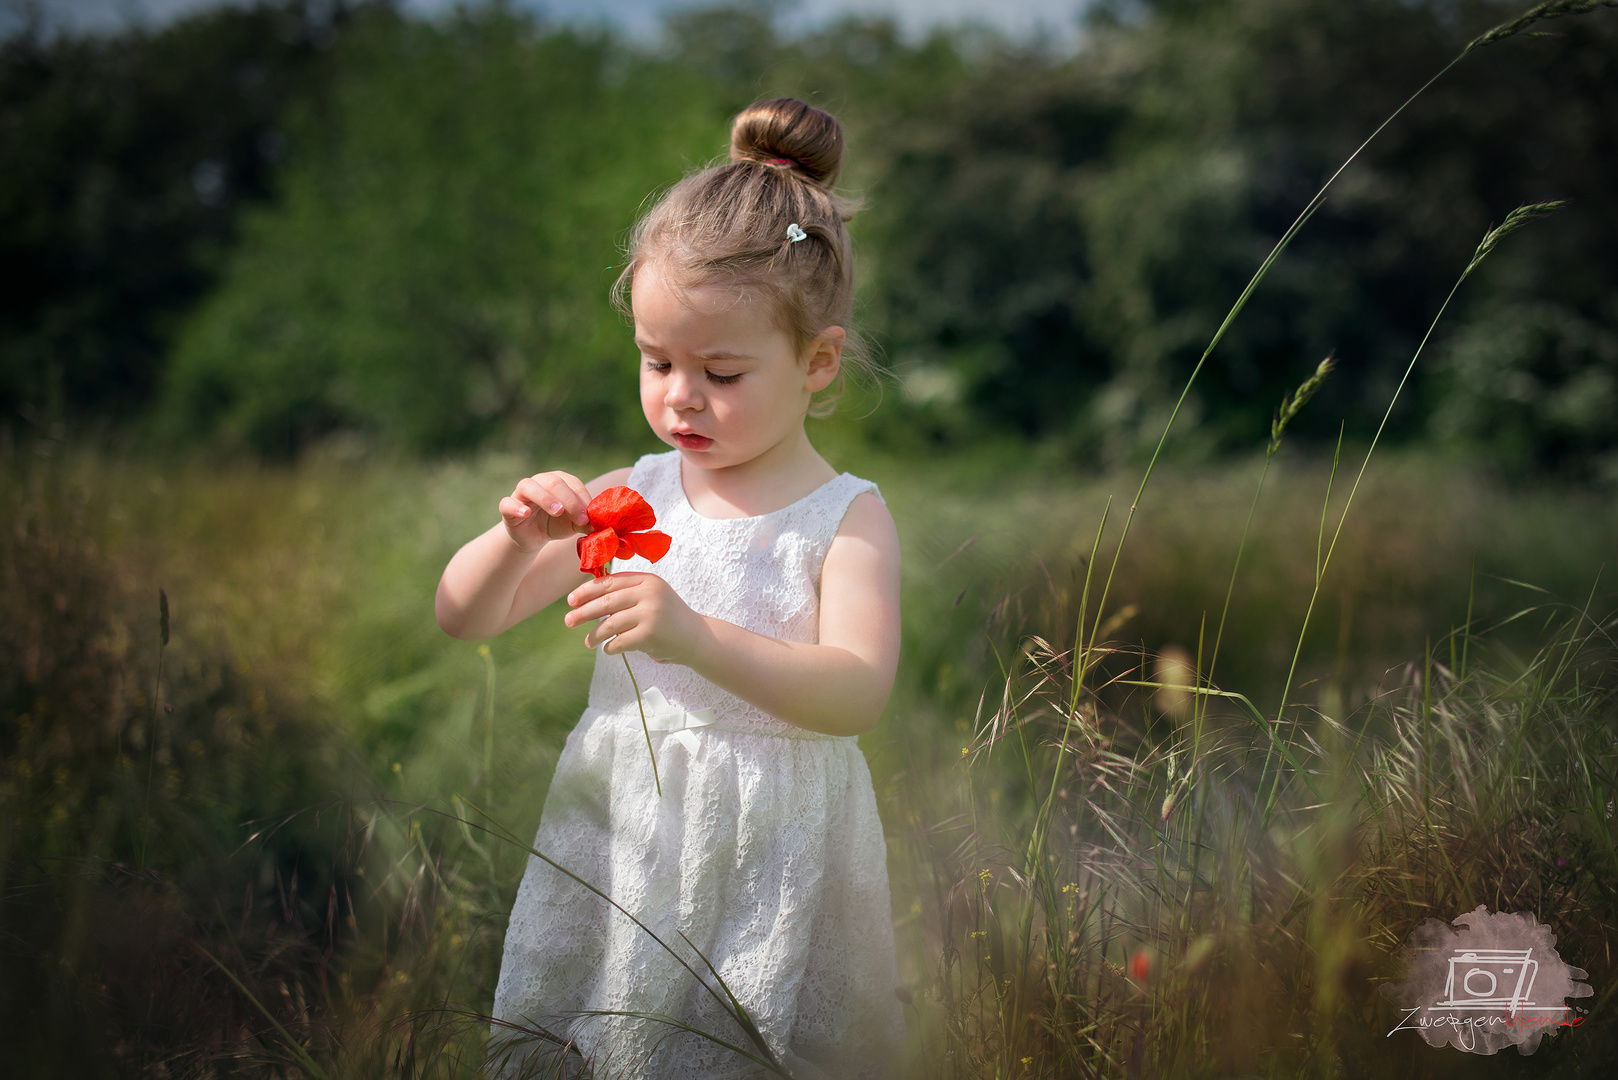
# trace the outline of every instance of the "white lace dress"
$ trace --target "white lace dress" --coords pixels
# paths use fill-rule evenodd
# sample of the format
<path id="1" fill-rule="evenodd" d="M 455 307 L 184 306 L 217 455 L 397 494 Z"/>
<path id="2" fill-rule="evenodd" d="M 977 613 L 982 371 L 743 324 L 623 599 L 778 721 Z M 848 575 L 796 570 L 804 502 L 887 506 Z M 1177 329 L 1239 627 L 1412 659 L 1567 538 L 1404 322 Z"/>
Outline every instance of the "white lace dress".
<path id="1" fill-rule="evenodd" d="M 799 1080 L 894 1077 L 903 1040 L 883 836 L 868 769 L 854 738 L 822 736 L 785 723 L 723 691 L 688 668 L 628 653 L 655 729 L 652 736 L 663 793 L 656 793 L 636 698 L 620 656 L 598 655 L 587 708 L 560 756 L 534 847 L 613 898 L 700 971 L 706 970 L 681 937 L 705 956 L 746 1009 L 777 1059 Z M 661 1014 L 764 1057 L 680 962 L 623 914 L 540 860 L 530 858 L 509 922 L 493 1011 L 502 1024 L 544 1030 L 574 1043 L 594 1076 L 689 1080 L 768 1075 L 744 1056 L 664 1021 L 599 1013 Z M 628 482 L 648 500 L 674 543 L 655 566 L 637 557 L 613 567 L 660 574 L 693 610 L 774 638 L 817 641 L 820 565 L 851 501 L 875 485 L 844 473 L 787 508 L 754 517 L 716 521 L 698 516 L 683 494 L 678 451 L 641 458 Z M 556 1059 L 555 1043 L 518 1038 L 504 1047 L 503 1075 L 546 1075 Z M 515 1031 L 498 1023 L 492 1032 L 497 1047 Z"/>

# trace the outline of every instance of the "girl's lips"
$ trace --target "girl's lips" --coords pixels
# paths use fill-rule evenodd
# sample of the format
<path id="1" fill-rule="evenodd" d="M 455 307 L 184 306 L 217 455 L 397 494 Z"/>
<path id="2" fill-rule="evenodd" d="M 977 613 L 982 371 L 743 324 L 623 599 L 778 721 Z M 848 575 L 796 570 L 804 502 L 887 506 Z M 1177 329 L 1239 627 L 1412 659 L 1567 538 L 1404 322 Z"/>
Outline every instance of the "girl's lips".
<path id="1" fill-rule="evenodd" d="M 712 445 L 713 439 L 693 433 L 687 433 L 673 432 L 673 437 L 679 448 L 689 450 L 702 450 Z"/>

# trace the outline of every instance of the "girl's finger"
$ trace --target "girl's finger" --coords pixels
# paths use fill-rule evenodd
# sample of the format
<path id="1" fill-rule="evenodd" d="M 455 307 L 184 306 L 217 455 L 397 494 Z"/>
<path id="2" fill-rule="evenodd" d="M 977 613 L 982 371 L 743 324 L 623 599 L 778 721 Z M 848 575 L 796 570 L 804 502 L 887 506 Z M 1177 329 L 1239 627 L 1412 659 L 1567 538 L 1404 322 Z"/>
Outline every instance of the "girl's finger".
<path id="1" fill-rule="evenodd" d="M 626 610 L 607 614 L 586 636 L 585 641 L 587 647 L 592 648 L 609 643 L 620 648 L 608 648 L 609 655 L 631 647 L 623 638 L 639 624 L 632 611 Z"/>
<path id="2" fill-rule="evenodd" d="M 631 589 L 641 584 L 648 578 L 656 579 L 656 575 L 632 571 L 618 571 L 597 579 L 592 579 L 575 588 L 565 599 L 570 606 L 578 606 L 600 595 L 604 595 L 609 592 Z"/>
<path id="3" fill-rule="evenodd" d="M 544 516 L 535 513 L 532 507 L 518 499 L 507 497 L 502 499 L 499 506 L 502 522 L 512 543 L 525 552 L 534 552 L 546 539 L 546 529 Z"/>
<path id="4" fill-rule="evenodd" d="M 500 501 L 499 511 L 508 526 L 515 526 L 531 519 L 533 512 L 533 506 L 517 498 L 507 496 Z"/>
<path id="5" fill-rule="evenodd" d="M 588 522 L 588 515 L 577 494 L 565 480 L 553 474 L 542 474 L 520 482 L 514 494 L 519 500 L 530 503 L 546 517 L 545 529 L 550 538 L 557 539 L 587 531 L 588 525 L 579 525 L 580 521 Z"/>
<path id="6" fill-rule="evenodd" d="M 565 473 L 558 473 L 558 477 L 567 483 L 574 497 L 575 502 L 569 506 L 575 524 L 581 527 L 587 528 L 589 524 L 588 505 L 592 501 L 592 497 L 586 485 L 576 477 Z"/>
<path id="7" fill-rule="evenodd" d="M 533 479 L 543 481 L 543 486 L 554 496 L 561 509 L 552 513 L 559 517 L 564 516 L 576 527 L 587 527 L 589 522 L 588 507 L 591 497 L 585 485 L 575 476 L 561 471 L 539 475 Z"/>
<path id="8" fill-rule="evenodd" d="M 617 592 L 632 588 L 638 584 L 643 575 L 634 573 L 614 573 L 601 578 L 588 581 L 577 587 L 567 595 L 566 600 L 569 606 L 577 608 L 611 592 Z"/>
<path id="9" fill-rule="evenodd" d="M 562 517 L 567 513 L 566 500 L 573 495 L 562 485 L 560 491 L 556 490 L 559 485 L 546 482 L 549 478 L 543 475 L 525 479 L 518 484 L 514 494 L 518 499 L 529 503 L 537 509 L 552 517 Z"/>
<path id="10" fill-rule="evenodd" d="M 565 598 L 567 604 L 571 607 L 576 609 L 605 593 L 605 584 L 611 580 L 609 576 L 604 578 L 590 580 L 572 590 Z"/>
<path id="11" fill-rule="evenodd" d="M 617 590 L 604 593 L 582 602 L 564 616 L 565 625 L 575 627 L 630 610 L 634 605 L 634 600 Z"/>

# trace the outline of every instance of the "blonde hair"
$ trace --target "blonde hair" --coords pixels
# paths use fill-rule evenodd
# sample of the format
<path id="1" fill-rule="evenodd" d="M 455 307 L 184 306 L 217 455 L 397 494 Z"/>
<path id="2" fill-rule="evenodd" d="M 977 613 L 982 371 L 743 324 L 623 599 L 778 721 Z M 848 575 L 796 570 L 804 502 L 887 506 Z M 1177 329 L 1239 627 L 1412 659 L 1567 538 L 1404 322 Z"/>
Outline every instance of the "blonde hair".
<path id="1" fill-rule="evenodd" d="M 791 98 L 756 101 L 732 120 L 729 162 L 688 175 L 668 191 L 637 223 L 627 245 L 627 262 L 612 291 L 615 304 L 628 315 L 635 274 L 645 265 L 656 263 L 682 288 L 722 283 L 759 295 L 799 353 L 829 326 L 842 326 L 848 334 L 842 353 L 842 371 L 865 377 L 875 373 L 866 344 L 853 328 L 853 252 L 846 226 L 857 206 L 832 191 L 845 148 L 842 126 L 831 114 Z M 810 408 L 811 416 L 829 415 L 840 391 L 841 375 L 830 391 Z M 795 242 L 788 233 L 792 224 L 802 229 L 803 238 Z"/>

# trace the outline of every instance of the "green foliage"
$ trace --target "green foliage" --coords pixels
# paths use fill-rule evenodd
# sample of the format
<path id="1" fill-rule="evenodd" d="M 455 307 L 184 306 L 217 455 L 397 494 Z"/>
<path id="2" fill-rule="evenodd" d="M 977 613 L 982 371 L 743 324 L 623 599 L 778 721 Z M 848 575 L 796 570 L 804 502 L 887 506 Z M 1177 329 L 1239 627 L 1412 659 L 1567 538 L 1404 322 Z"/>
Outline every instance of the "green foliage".
<path id="1" fill-rule="evenodd" d="M 850 133 L 848 187 L 868 197 L 854 228 L 861 255 L 861 312 L 902 382 L 872 439 L 917 450 L 1002 436 L 1047 441 L 1065 457 L 1113 462 L 1149 445 L 1232 298 L 1324 177 L 1423 79 L 1468 53 L 1343 176 L 1213 353 L 1181 415 L 1176 453 L 1249 445 L 1263 436 L 1268 406 L 1332 351 L 1341 369 L 1294 434 L 1307 441 L 1371 430 L 1431 311 L 1486 226 L 1520 203 L 1568 197 L 1572 208 L 1467 286 L 1443 369 L 1420 370 L 1390 433 L 1484 449 L 1509 463 L 1601 475 L 1618 436 L 1558 403 L 1605 378 L 1598 340 L 1611 330 L 1617 212 L 1608 195 L 1618 18 L 1583 0 L 1519 9 L 1518 0 L 1158 3 L 1098 5 L 1080 46 L 1068 53 L 961 30 L 906 41 L 890 21 L 855 18 L 794 36 L 780 29 L 772 3 L 745 3 L 677 12 L 656 50 L 483 5 L 431 23 L 361 6 L 330 41 L 311 32 L 285 47 L 257 28 L 306 17 L 301 6 L 209 15 L 148 37 L 5 43 L 7 169 L 0 191 L 16 225 L 6 259 L 27 271 L 0 318 L 0 390 L 31 417 L 130 417 L 163 385 L 158 427 L 172 437 L 289 453 L 338 428 L 418 451 L 556 437 L 622 445 L 635 439 L 626 332 L 605 301 L 623 236 L 647 197 L 722 149 L 729 113 L 759 95 L 794 94 L 836 110 Z M 1534 312 L 1508 360 L 1496 346 L 1499 310 Z M 1535 379 L 1510 392 L 1472 375 L 1506 369 Z M 1512 438 L 1492 438 L 1507 413 Z"/>
<path id="2" fill-rule="evenodd" d="M 294 154 L 278 205 L 253 217 L 224 285 L 190 324 L 174 360 L 165 421 L 177 434 L 218 436 L 265 451 L 291 450 L 330 426 L 358 427 L 390 442 L 426 449 L 465 446 L 503 430 L 615 442 L 639 428 L 629 336 L 606 296 L 621 258 L 617 247 L 646 194 L 675 179 L 713 139 L 721 112 L 689 72 L 636 58 L 606 37 L 543 29 L 498 7 L 436 24 L 397 22 L 372 25 L 339 46 L 341 72 L 323 114 L 307 113 L 293 126 Z"/>
<path id="3" fill-rule="evenodd" d="M 1588 462 L 1600 478 L 1610 481 L 1618 476 L 1611 421 L 1618 412 L 1618 334 L 1611 319 L 1590 319 L 1552 300 L 1508 304 L 1483 314 L 1456 334 L 1439 366 L 1440 380 L 1434 390 L 1434 433 L 1519 474 L 1543 463 L 1571 460 Z"/>
<path id="4" fill-rule="evenodd" d="M 895 362 L 918 375 L 911 397 L 960 408 L 928 408 L 940 438 L 969 438 L 986 423 L 1059 439 L 1077 451 L 1112 457 L 1155 439 L 1166 411 L 1243 282 L 1324 178 L 1414 89 L 1462 50 L 1473 33 L 1519 11 L 1515 3 L 1448 5 L 1369 0 L 1322 4 L 1288 0 L 1102 7 L 1074 57 L 992 49 L 939 101 L 894 128 L 893 168 L 874 193 L 875 216 L 892 216 L 881 242 L 879 292 Z M 1573 197 L 1575 209 L 1469 286 L 1464 321 L 1511 301 L 1556 305 L 1572 321 L 1611 326 L 1612 266 L 1596 253 L 1612 243 L 1618 217 L 1594 161 L 1612 153 L 1602 118 L 1614 109 L 1617 20 L 1600 13 L 1556 23 L 1556 37 L 1521 37 L 1476 49 L 1399 120 L 1341 180 L 1214 353 L 1189 402 L 1198 447 L 1248 443 L 1263 433 L 1266 406 L 1333 350 L 1342 368 L 1298 433 L 1320 439 L 1346 418 L 1350 432 L 1369 432 L 1434 308 L 1470 255 L 1474 238 L 1514 206 L 1553 194 Z M 1534 444 L 1537 464 L 1588 468 L 1580 447 Z M 1401 436 L 1420 436 L 1437 389 L 1395 419 Z"/>
<path id="5" fill-rule="evenodd" d="M 1078 64 L 1060 65 L 1047 55 L 1008 50 L 940 88 L 940 100 L 913 102 L 902 114 L 888 119 L 869 230 L 875 250 L 876 313 L 912 400 L 934 408 L 942 421 L 1008 422 L 1027 434 L 1065 434 L 1076 424 L 1075 403 L 1089 398 L 1112 375 L 1113 359 L 1083 307 L 1096 241 L 1077 211 L 1107 168 L 1106 156 L 1122 110 Z"/>
<path id="6" fill-rule="evenodd" d="M 124 417 L 149 405 L 166 364 L 177 320 L 213 287 L 219 252 L 233 242 L 237 214 L 269 196 L 275 168 L 286 152 L 280 117 L 290 98 L 316 93 L 327 68 L 324 46 L 352 22 L 355 5 L 262 0 L 250 8 L 226 7 L 197 14 L 156 33 L 133 30 L 111 38 L 44 37 L 27 30 L 0 42 L 0 260 L 8 285 L 0 295 L 0 413 L 40 424 Z"/>

